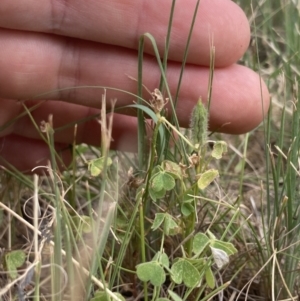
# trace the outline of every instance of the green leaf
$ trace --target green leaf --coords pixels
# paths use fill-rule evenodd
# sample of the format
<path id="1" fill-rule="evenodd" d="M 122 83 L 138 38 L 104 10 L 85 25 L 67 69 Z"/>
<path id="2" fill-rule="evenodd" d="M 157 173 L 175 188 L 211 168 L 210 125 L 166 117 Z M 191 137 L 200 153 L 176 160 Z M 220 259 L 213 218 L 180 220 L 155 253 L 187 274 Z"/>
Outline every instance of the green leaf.
<path id="1" fill-rule="evenodd" d="M 194 213 L 194 206 L 190 203 L 192 202 L 184 202 L 183 204 L 182 202 L 181 208 L 181 212 L 185 217 L 189 216 L 193 211 Z M 192 199 L 191 201 L 193 201 Z"/>
<path id="2" fill-rule="evenodd" d="M 185 259 L 180 258 L 177 262 L 172 265 L 171 272 L 172 272 L 171 277 L 174 282 L 178 284 L 182 283 L 183 282 L 188 288 L 192 288 L 196 287 L 199 283 L 201 279 L 199 271 L 188 261 Z"/>
<path id="3" fill-rule="evenodd" d="M 163 181 L 164 189 L 168 191 L 169 190 L 173 189 L 175 186 L 175 179 L 168 173 L 164 173 L 163 176 Z"/>
<path id="4" fill-rule="evenodd" d="M 169 299 L 165 298 L 160 298 L 156 299 L 156 301 L 171 301 Z"/>
<path id="5" fill-rule="evenodd" d="M 153 168 L 152 173 L 152 177 L 151 177 L 152 179 L 155 175 L 164 171 L 160 165 L 157 165 Z"/>
<path id="6" fill-rule="evenodd" d="M 201 173 L 199 180 L 198 178 L 197 184 L 199 188 L 199 189 L 203 190 L 204 189 L 211 183 L 219 176 L 219 174 L 218 170 L 213 169 L 209 169 L 211 170 L 208 170 L 202 174 Z"/>
<path id="7" fill-rule="evenodd" d="M 159 191 L 155 191 L 150 188 L 149 190 L 149 194 L 151 198 L 155 203 L 156 201 L 156 200 L 164 197 L 166 193 L 166 191 L 167 190 L 163 189 Z"/>
<path id="8" fill-rule="evenodd" d="M 174 188 L 175 186 L 175 179 L 169 174 L 164 172 L 160 172 L 156 174 L 151 178 L 151 188 L 154 192 L 158 192 L 162 190 L 162 189 L 166 190 L 170 190 Z"/>
<path id="9" fill-rule="evenodd" d="M 165 253 L 158 251 L 153 258 L 152 261 L 157 261 L 164 267 L 169 268 L 169 259 L 167 255 Z"/>
<path id="10" fill-rule="evenodd" d="M 151 227 L 154 231 L 158 229 L 162 224 L 163 222 L 163 230 L 166 235 L 173 235 L 169 232 L 174 232 L 173 230 L 177 228 L 178 228 L 178 226 L 176 222 L 174 220 L 172 216 L 167 213 L 157 213 L 156 215 L 155 213 L 155 218 L 153 223 Z"/>
<path id="11" fill-rule="evenodd" d="M 162 253 L 160 259 L 160 263 L 161 263 L 163 267 L 168 268 L 169 268 L 169 264 L 170 265 L 168 256 L 164 253 Z"/>
<path id="12" fill-rule="evenodd" d="M 227 143 L 224 141 L 218 141 L 216 142 L 215 142 L 211 156 L 217 159 L 221 159 L 223 154 L 227 152 Z"/>
<path id="13" fill-rule="evenodd" d="M 170 290 L 168 290 L 168 292 L 171 297 L 174 301 L 183 301 L 182 298 L 172 291 Z"/>
<path id="14" fill-rule="evenodd" d="M 112 164 L 112 160 L 109 156 L 108 158 L 104 157 L 99 157 L 101 158 L 94 159 L 90 161 L 89 161 L 88 165 L 88 169 L 93 177 L 95 177 L 101 174 L 105 165 L 105 161 L 108 167 L 109 166 Z"/>
<path id="15" fill-rule="evenodd" d="M 170 232 L 178 227 L 177 223 L 176 223 L 171 215 L 167 214 L 165 214 L 164 225 L 164 232 L 166 235 L 170 235 Z"/>
<path id="16" fill-rule="evenodd" d="M 194 259 L 190 258 L 189 259 L 185 259 L 187 260 L 200 272 L 201 270 L 207 266 L 207 260 L 204 258 L 198 258 Z"/>
<path id="17" fill-rule="evenodd" d="M 123 107 L 124 108 L 135 108 L 139 109 L 143 111 L 151 117 L 156 124 L 158 120 L 158 118 L 154 112 L 149 108 L 146 106 L 138 104 L 131 104 L 133 105 L 128 105 Z M 165 146 L 165 139 L 164 128 L 165 127 L 161 126 L 159 128 L 159 133 L 161 144 L 162 142 L 161 149 L 163 150 Z M 122 109 L 122 107 L 119 107 L 118 109 Z"/>
<path id="18" fill-rule="evenodd" d="M 223 268 L 223 266 L 227 265 L 229 262 L 229 258 L 228 254 L 224 251 L 223 250 L 212 247 L 210 247 L 211 249 L 214 260 L 218 268 L 219 269 Z"/>
<path id="19" fill-rule="evenodd" d="M 214 241 L 215 239 L 216 241 L 216 236 L 209 230 L 207 230 L 207 233 L 210 239 Z"/>
<path id="20" fill-rule="evenodd" d="M 25 253 L 21 250 L 15 250 L 17 251 L 12 251 L 6 254 L 5 255 L 5 261 L 7 269 L 8 272 L 11 278 L 14 279 L 18 276 L 17 268 L 21 267 L 24 264 L 26 257 Z"/>
<path id="21" fill-rule="evenodd" d="M 81 145 L 76 145 L 76 153 L 81 154 L 81 155 L 85 153 L 89 150 L 89 148 L 87 144 L 79 144 Z"/>
<path id="22" fill-rule="evenodd" d="M 206 270 L 205 275 L 206 282 L 209 287 L 209 288 L 214 289 L 215 287 L 215 278 L 212 271 L 210 267 L 209 266 Z"/>
<path id="23" fill-rule="evenodd" d="M 153 228 L 153 231 L 157 230 L 163 222 L 165 217 L 165 213 L 156 213 L 155 216 L 155 218 L 151 227 L 152 230 Z"/>
<path id="24" fill-rule="evenodd" d="M 171 175 L 176 179 L 182 179 L 182 171 L 180 167 L 177 163 L 168 160 L 164 160 L 161 165 L 164 171 L 165 171 Z"/>
<path id="25" fill-rule="evenodd" d="M 194 237 L 193 242 L 193 246 L 192 250 L 196 255 L 200 255 L 208 245 L 210 243 L 210 239 L 203 233 L 197 233 Z"/>
<path id="26" fill-rule="evenodd" d="M 181 200 L 182 201 L 181 206 L 181 212 L 184 216 L 188 216 L 193 212 L 195 211 L 195 204 L 194 199 L 188 194 L 192 194 L 194 192 L 187 190 L 186 190 Z"/>
<path id="27" fill-rule="evenodd" d="M 218 240 L 212 240 L 211 242 L 211 246 L 215 248 L 220 249 L 227 253 L 227 255 L 232 255 L 238 252 L 237 251 L 237 250 L 232 243 L 228 242 L 226 242 Z"/>
<path id="28" fill-rule="evenodd" d="M 109 301 L 113 300 L 113 299 L 109 297 L 107 299 L 107 293 L 103 291 L 97 291 L 92 299 L 89 300 L 92 301 Z M 121 300 L 126 301 L 124 297 L 119 293 L 115 293 L 113 294 Z"/>
<path id="29" fill-rule="evenodd" d="M 160 286 L 165 282 L 166 278 L 165 272 L 158 262 L 152 261 L 148 262 L 137 265 L 137 275 L 140 280 L 145 282 L 150 281 L 152 285 L 156 286 Z"/>
<path id="30" fill-rule="evenodd" d="M 164 187 L 164 176 L 162 172 L 160 172 L 156 174 L 152 177 L 151 185 L 151 189 L 155 192 L 158 192 L 162 190 L 162 189 L 166 189 Z"/>

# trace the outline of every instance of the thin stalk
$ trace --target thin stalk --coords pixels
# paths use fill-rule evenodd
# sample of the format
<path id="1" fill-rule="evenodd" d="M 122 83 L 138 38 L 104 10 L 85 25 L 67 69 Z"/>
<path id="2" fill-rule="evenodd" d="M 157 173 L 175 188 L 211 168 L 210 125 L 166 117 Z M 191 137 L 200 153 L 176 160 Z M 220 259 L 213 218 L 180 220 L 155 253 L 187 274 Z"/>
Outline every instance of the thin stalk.
<path id="1" fill-rule="evenodd" d="M 168 58 L 169 48 L 170 42 L 171 32 L 173 21 L 175 6 L 176 0 L 173 0 L 172 3 L 170 11 L 170 13 L 168 25 L 166 38 L 165 49 L 163 59 L 163 68 L 166 73 L 167 67 Z M 161 76 L 159 87 L 159 91 L 163 91 L 164 83 L 163 77 Z"/>
<path id="2" fill-rule="evenodd" d="M 171 129 L 175 131 L 178 136 L 180 136 L 181 139 L 194 150 L 195 148 L 195 147 L 181 132 L 173 125 L 164 117 L 162 117 L 161 116 L 160 121 L 170 127 Z"/>
<path id="3" fill-rule="evenodd" d="M 187 222 L 186 228 L 185 237 L 187 237 L 191 236 L 191 234 L 195 229 L 195 227 L 197 219 L 197 204 L 195 196 L 193 201 L 194 205 L 194 211 L 191 213 L 186 222 Z M 203 150 L 200 146 L 200 149 L 198 153 L 198 157 L 200 158 L 199 163 L 196 167 L 196 173 L 197 175 L 204 171 L 205 165 L 206 165 L 204 160 L 205 160 L 206 149 L 204 146 Z M 193 240 L 193 236 L 187 242 L 185 247 L 190 258 L 192 256 Z M 193 195 L 198 197 L 199 193 L 199 188 L 197 184 L 198 183 L 195 183 L 193 189 Z"/>
<path id="4" fill-rule="evenodd" d="M 111 277 L 111 283 L 114 283 L 115 281 L 123 260 L 125 252 L 127 247 L 130 242 L 131 236 L 134 229 L 134 223 L 136 219 L 136 217 L 142 201 L 142 196 L 141 196 L 136 199 L 136 202 L 133 209 L 132 208 L 132 213 L 128 222 L 127 228 L 121 246 L 117 259 L 115 261 L 115 268 Z"/>
<path id="5" fill-rule="evenodd" d="M 52 124 L 52 119 L 50 115 L 49 120 L 45 127 L 45 131 L 47 136 L 48 143 L 50 148 L 50 153 L 51 167 L 53 179 L 52 178 L 53 184 L 53 188 L 55 196 L 54 202 L 55 200 L 56 217 L 54 231 L 54 256 L 53 260 L 54 265 L 52 269 L 51 267 L 52 272 L 53 290 L 53 297 L 55 296 L 56 301 L 62 300 L 61 291 L 61 282 L 62 284 L 61 274 L 59 269 L 56 268 L 62 266 L 62 258 L 61 254 L 62 244 L 62 228 L 63 226 L 61 218 L 61 213 L 62 209 L 61 202 L 60 191 L 58 186 L 59 180 L 57 173 L 57 167 L 55 154 L 54 147 L 54 132 Z"/>
<path id="6" fill-rule="evenodd" d="M 213 80 L 214 73 L 215 61 L 215 48 L 212 44 L 211 46 L 210 57 L 210 67 L 209 78 L 208 87 L 207 104 L 207 108 L 208 112 L 210 111 L 211 101 L 212 94 Z"/>
<path id="7" fill-rule="evenodd" d="M 143 204 L 141 201 L 139 208 L 140 229 L 140 243 L 141 259 L 142 263 L 145 263 L 146 261 L 146 255 L 145 238 L 145 233 L 144 228 L 145 226 L 144 221 L 144 217 Z M 144 291 L 144 300 L 147 301 L 148 301 L 148 283 L 146 282 L 143 283 Z"/>
<path id="8" fill-rule="evenodd" d="M 266 219 L 267 223 L 263 223 L 266 225 L 263 228 L 265 232 L 267 228 L 267 224 L 270 224 L 270 220 L 273 215 L 274 217 L 274 209 L 271 208 L 276 206 L 271 206 L 271 194 L 270 187 L 271 179 L 269 174 L 271 169 L 273 169 L 272 158 L 270 158 L 270 150 L 269 150 L 271 138 L 271 128 L 272 104 L 271 102 L 269 113 L 268 111 L 267 123 L 266 123 L 264 132 L 265 134 L 266 132 L 264 142 L 265 140 L 265 146 L 264 151 L 265 149 L 266 167 L 266 183 L 269 183 L 266 185 L 267 207 L 267 215 Z M 278 196 L 277 187 L 278 180 L 277 182 L 275 178 L 273 174 L 273 179 L 275 196 L 275 200 L 276 200 Z"/>
<path id="9" fill-rule="evenodd" d="M 186 226 L 185 237 L 189 237 L 190 235 L 190 238 L 186 243 L 185 247 L 188 255 L 190 257 L 192 257 L 193 239 L 192 235 L 190 234 L 194 231 L 196 222 L 196 219 L 197 205 L 195 197 L 193 200 L 193 205 L 194 209 L 193 211 L 187 219 L 186 222 Z M 199 191 L 198 185 L 194 185 L 194 195 L 198 195 Z"/>
<path id="10" fill-rule="evenodd" d="M 244 148 L 242 162 L 240 177 L 239 186 L 239 194 L 242 199 L 243 197 L 243 192 L 244 176 L 246 160 L 248 148 L 249 134 L 248 132 L 245 136 L 244 143 Z"/>
<path id="11" fill-rule="evenodd" d="M 200 0 L 198 0 L 195 7 L 193 16 L 189 32 L 187 40 L 185 47 L 184 54 L 182 61 L 182 63 L 179 78 L 175 95 L 174 106 L 176 108 L 178 100 L 179 93 L 181 86 L 183 75 L 186 63 L 187 62 L 188 52 L 193 31 L 196 19 L 198 13 L 199 3 L 200 5 Z M 174 118 L 177 115 L 173 115 Z M 172 120 L 172 124 L 173 122 L 175 120 Z"/>
<path id="12" fill-rule="evenodd" d="M 145 119 L 144 114 L 142 110 L 138 110 L 137 112 L 138 126 L 138 159 L 139 169 L 141 172 L 144 168 L 146 160 L 146 138 L 145 140 L 146 134 Z M 143 62 L 144 40 L 144 36 L 140 36 L 142 37 L 139 40 L 138 61 L 138 94 L 137 103 L 141 105 L 142 105 L 143 84 L 142 80 L 143 76 Z"/>
<path id="13" fill-rule="evenodd" d="M 183 56 L 179 78 L 175 94 L 174 102 L 174 106 L 171 97 L 171 102 L 173 114 L 172 115 L 171 124 L 174 124 L 179 130 L 179 127 L 175 110 L 177 106 L 179 95 L 180 90 L 186 63 L 187 62 L 188 52 L 192 35 L 194 27 L 194 26 L 198 12 L 199 4 L 200 4 L 200 0 L 198 0 L 196 4 L 188 36 L 187 41 L 185 45 L 184 56 Z M 184 145 L 180 140 L 179 142 L 182 150 L 183 154 L 182 154 L 186 161 L 187 161 L 187 153 L 186 149 Z M 170 136 L 167 136 L 166 143 L 168 146 L 169 144 Z M 166 150 L 167 152 L 167 147 Z"/>
<path id="14" fill-rule="evenodd" d="M 152 175 L 152 172 L 154 167 L 154 163 L 156 155 L 156 143 L 159 130 L 160 125 L 161 127 L 162 121 L 160 117 L 158 117 L 158 120 L 156 124 L 154 129 L 151 147 L 151 151 L 149 165 L 147 177 L 146 186 L 145 191 L 143 196 L 144 204 L 144 209 L 145 207 L 144 213 L 144 217 L 145 219 L 145 214 L 147 214 L 149 205 L 148 199 L 149 191 L 150 180 Z"/>

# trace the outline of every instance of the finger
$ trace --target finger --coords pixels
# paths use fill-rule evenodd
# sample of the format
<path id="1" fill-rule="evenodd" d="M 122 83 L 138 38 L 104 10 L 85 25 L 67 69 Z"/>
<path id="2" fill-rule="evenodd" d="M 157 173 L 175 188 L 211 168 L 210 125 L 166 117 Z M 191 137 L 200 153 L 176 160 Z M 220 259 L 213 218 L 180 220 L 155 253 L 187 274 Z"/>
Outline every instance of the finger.
<path id="1" fill-rule="evenodd" d="M 0 118 L 0 126 L 5 128 L 4 132 L 0 132 L 0 137 L 8 134 L 12 134 L 29 139 L 37 139 L 42 140 L 45 135 L 41 133 L 40 125 L 45 121 L 47 122 L 51 113 L 55 135 L 54 136 L 56 143 L 65 144 L 84 143 L 99 146 L 101 145 L 101 126 L 99 121 L 100 115 L 100 110 L 63 102 L 53 101 L 42 102 L 36 101 L 30 101 L 27 105 L 28 110 L 35 109 L 30 112 L 30 118 L 27 113 L 24 117 L 16 119 L 8 129 Z M 113 114 L 112 119 L 112 135 L 111 148 L 116 149 L 123 150 L 132 152 L 137 150 L 137 121 L 134 117 L 117 114 Z M 14 103 L 10 100 L 1 99 L 0 103 L 4 104 L 4 108 L 6 103 L 13 104 L 19 109 L 18 113 L 11 118 L 16 118 L 18 114 L 22 113 L 24 109 L 18 102 Z M 107 121 L 109 127 L 111 114 L 107 114 Z M 11 108 L 16 111 L 13 106 Z"/>
<path id="2" fill-rule="evenodd" d="M 23 109 L 21 103 L 15 100 L 7 99 L 0 99 L 0 137 L 2 137 L 9 134 L 13 132 L 13 123 L 14 125 L 13 119 L 21 113 Z"/>
<path id="3" fill-rule="evenodd" d="M 46 172 L 44 166 L 48 166 L 51 156 L 48 145 L 43 138 L 38 125 L 43 121 L 47 121 L 50 111 L 53 115 L 53 122 L 55 127 L 54 134 L 56 151 L 60 158 L 57 158 L 58 168 L 62 170 L 66 168 L 71 162 L 72 156 L 70 149 L 70 145 L 74 143 L 84 143 L 101 146 L 101 130 L 99 120 L 99 111 L 76 105 L 50 101 L 44 103 L 31 112 L 31 119 L 27 115 L 19 119 L 5 131 L 7 136 L 0 138 L 0 167 L 9 168 L 12 166 L 23 172 L 30 173 L 33 167 L 40 166 L 35 172 L 40 173 Z M 113 119 L 111 148 L 120 150 L 133 152 L 137 151 L 137 120 L 133 117 L 116 114 L 114 114 Z M 19 103 L 14 104 L 20 109 Z M 32 107 L 37 102 L 31 102 Z M 32 119 L 35 119 L 35 125 L 33 124 Z M 108 123 L 110 118 L 110 114 L 108 114 Z M 9 129 L 11 134 L 7 135 Z M 75 131 L 75 124 L 78 124 Z M 4 99 L 1 103 L 5 103 Z"/>
<path id="4" fill-rule="evenodd" d="M 43 96 L 52 99 L 58 99 L 82 105 L 99 108 L 102 90 L 89 88 L 83 89 L 54 90 L 72 86 L 97 85 L 112 87 L 133 93 L 136 93 L 137 82 L 128 77 L 137 78 L 137 59 L 134 51 L 108 46 L 73 40 L 66 46 L 61 38 L 53 37 L 50 42 L 48 36 L 27 34 L 27 38 L 19 33 L 3 32 L 0 36 L 5 46 L 0 49 L 0 96 L 17 99 L 31 98 L 40 93 L 53 90 L 53 92 Z M 269 104 L 269 95 L 266 87 L 254 72 L 242 66 L 234 65 L 224 68 L 215 69 L 214 76 L 211 115 L 211 129 L 225 132 L 240 133 L 249 130 L 258 125 L 267 111 Z M 206 102 L 209 73 L 208 68 L 191 65 L 186 65 L 179 97 L 178 112 L 178 119 L 183 126 L 187 126 L 191 111 L 200 95 Z M 145 56 L 143 66 L 143 83 L 151 90 L 158 87 L 160 75 L 156 60 L 149 56 Z M 171 61 L 168 65 L 167 77 L 172 96 L 177 88 L 180 70 L 180 64 Z M 107 90 L 107 99 L 117 98 L 117 107 L 129 104 L 135 100 L 134 96 L 125 93 Z M 19 53 L 15 52 L 15 47 L 19 48 Z M 147 99 L 148 94 L 144 94 Z"/>
<path id="5" fill-rule="evenodd" d="M 84 1 L 78 0 L 66 1 L 42 1 L 36 0 L 20 1 L 1 0 L 0 13 L 0 27 L 21 30 L 51 33 L 125 47 L 132 49 L 137 49 L 139 36 L 147 32 L 151 33 L 156 40 L 161 55 L 164 49 L 169 17 L 172 1 L 165 0 L 158 3 L 154 1 L 129 0 L 97 1 Z M 212 43 L 216 48 L 216 66 L 227 66 L 237 61 L 248 47 L 250 36 L 249 24 L 242 10 L 230 0 L 201 0 L 189 49 L 188 62 L 196 64 L 209 65 L 210 47 Z M 182 59 L 196 4 L 196 0 L 190 0 L 187 4 L 185 0 L 176 1 L 175 11 L 172 29 L 169 59 L 178 61 Z M 145 51 L 153 54 L 152 48 L 148 42 Z"/>
<path id="6" fill-rule="evenodd" d="M 51 157 L 48 145 L 42 141 L 33 139 L 29 139 L 15 135 L 8 135 L 0 139 L 0 168 L 10 168 L 12 166 L 23 172 L 30 173 L 32 168 L 39 166 L 48 166 L 48 163 Z M 58 168 L 63 170 L 71 163 L 72 154 L 69 146 L 65 144 L 56 144 L 56 153 L 61 157 L 57 159 Z M 42 168 L 37 171 L 41 173 L 46 172 L 46 168 Z"/>

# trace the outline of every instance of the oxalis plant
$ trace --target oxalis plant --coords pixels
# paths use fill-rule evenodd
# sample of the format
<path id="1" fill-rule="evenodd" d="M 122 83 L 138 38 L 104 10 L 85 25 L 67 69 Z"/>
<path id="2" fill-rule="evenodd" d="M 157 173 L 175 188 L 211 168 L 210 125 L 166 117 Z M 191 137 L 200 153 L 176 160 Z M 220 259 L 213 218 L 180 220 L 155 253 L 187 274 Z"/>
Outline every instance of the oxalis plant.
<path id="1" fill-rule="evenodd" d="M 135 290 L 143 295 L 144 300 L 150 299 L 160 301 L 172 300 L 176 301 L 188 299 L 199 300 L 206 300 L 218 294 L 228 286 L 229 282 L 222 283 L 219 278 L 220 272 L 229 262 L 231 256 L 238 251 L 231 242 L 225 240 L 226 229 L 221 237 L 217 237 L 211 229 L 212 222 L 202 231 L 196 230 L 201 222 L 198 211 L 206 190 L 219 176 L 218 170 L 210 167 L 213 160 L 220 160 L 227 149 L 227 144 L 223 141 L 212 141 L 208 139 L 208 110 L 200 98 L 194 108 L 191 117 L 190 131 L 186 135 L 162 115 L 169 100 L 164 97 L 159 89 L 155 89 L 151 96 L 148 107 L 140 105 L 131 105 L 148 113 L 154 122 L 150 148 L 150 157 L 146 163 L 147 171 L 134 173 L 131 168 L 128 174 L 128 189 L 127 194 L 131 195 L 135 200 L 133 207 L 129 209 L 131 205 L 120 201 L 116 222 L 112 228 L 116 238 L 120 245 L 115 261 L 115 265 L 111 267 L 109 283 L 119 282 L 121 271 L 127 271 L 129 275 L 127 281 L 132 283 L 136 286 Z M 104 157 L 90 161 L 89 169 L 92 176 L 97 176 L 102 172 Z M 93 300 L 108 300 L 104 292 L 97 292 Z M 167 133 L 176 137 L 171 147 L 167 146 Z M 113 247 L 109 247 L 109 256 L 113 257 Z M 113 166 L 110 158 L 105 160 L 109 166 Z M 168 155 L 163 154 L 165 149 L 170 149 Z M 143 285 L 143 289 L 139 287 L 139 281 Z M 153 111 L 148 110 L 150 105 Z M 234 216 L 229 225 L 234 221 Z"/>
<path id="2" fill-rule="evenodd" d="M 220 160 L 227 149 L 227 144 L 223 141 L 208 141 L 208 112 L 206 107 L 199 99 L 192 113 L 190 131 L 190 135 L 185 135 L 161 114 L 169 100 L 163 96 L 159 89 L 155 89 L 149 103 L 155 114 L 155 125 L 153 131 L 151 147 L 151 153 L 148 163 L 148 170 L 144 177 L 139 176 L 135 177 L 130 172 L 131 184 L 135 182 L 135 208 L 129 213 L 124 208 L 123 217 L 117 219 L 115 230 L 117 234 L 125 215 L 125 219 L 129 220 L 127 231 L 118 237 L 122 242 L 124 248 L 120 250 L 122 254 L 126 244 L 128 249 L 135 249 L 135 256 L 130 259 L 136 263 L 132 271 L 143 284 L 143 294 L 144 300 L 150 299 L 159 301 L 177 300 L 184 300 L 191 296 L 195 300 L 205 300 L 218 293 L 228 286 L 230 282 L 224 283 L 217 282 L 216 276 L 222 268 L 228 264 L 231 255 L 235 254 L 237 250 L 233 244 L 217 237 L 208 228 L 204 231 L 194 231 L 199 220 L 197 210 L 207 187 L 216 180 L 219 175 L 218 170 L 210 167 L 211 160 Z M 167 146 L 163 140 L 165 131 L 172 132 L 176 137 L 174 148 L 173 161 L 162 154 L 162 145 Z M 177 143 L 182 143 L 190 155 L 184 161 L 184 157 L 180 158 L 180 153 L 176 154 L 176 147 Z M 208 144 L 212 145 L 212 149 L 208 150 Z M 90 167 L 94 172 L 93 163 Z"/>

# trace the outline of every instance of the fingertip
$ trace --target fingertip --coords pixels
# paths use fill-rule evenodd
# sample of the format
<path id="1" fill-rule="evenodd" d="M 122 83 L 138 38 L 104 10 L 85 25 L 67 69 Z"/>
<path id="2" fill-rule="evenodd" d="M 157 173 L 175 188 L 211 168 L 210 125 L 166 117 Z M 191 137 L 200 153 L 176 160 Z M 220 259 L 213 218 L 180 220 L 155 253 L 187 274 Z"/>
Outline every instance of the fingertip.
<path id="1" fill-rule="evenodd" d="M 219 19 L 219 24 L 220 28 L 227 28 L 227 36 L 221 29 L 219 32 L 220 36 L 218 41 L 219 43 L 216 47 L 216 57 L 215 66 L 222 67 L 231 65 L 237 62 L 244 54 L 249 47 L 251 35 L 249 22 L 247 17 L 242 9 L 237 4 L 230 0 L 222 1 L 216 0 L 211 1 L 214 2 L 223 2 L 227 4 L 222 7 L 220 6 L 219 14 L 221 15 L 223 13 L 224 17 Z"/>
<path id="2" fill-rule="evenodd" d="M 234 65 L 226 69 L 229 73 L 230 77 L 226 83 L 222 83 L 222 81 L 226 71 L 219 70 L 216 74 L 215 81 L 215 88 L 213 93 L 213 97 L 211 105 L 211 130 L 227 133 L 236 134 L 240 134 L 248 132 L 257 127 L 264 119 L 269 109 L 270 101 L 270 95 L 267 86 L 261 77 L 254 71 L 243 66 L 238 65 Z"/>
<path id="3" fill-rule="evenodd" d="M 206 34 L 207 45 L 202 41 L 203 47 L 214 46 L 215 50 L 215 67 L 222 67 L 231 65 L 238 61 L 245 53 L 250 43 L 250 28 L 248 20 L 244 12 L 237 4 L 230 0 L 202 0 L 200 7 L 200 12 L 207 20 L 206 29 L 199 19 L 200 24 L 203 28 L 199 32 L 201 35 Z M 207 56 L 205 65 L 210 64 L 210 57 Z M 212 50 L 211 49 L 207 50 L 209 56 Z M 203 9 L 202 13 L 201 13 L 201 9 Z"/>

